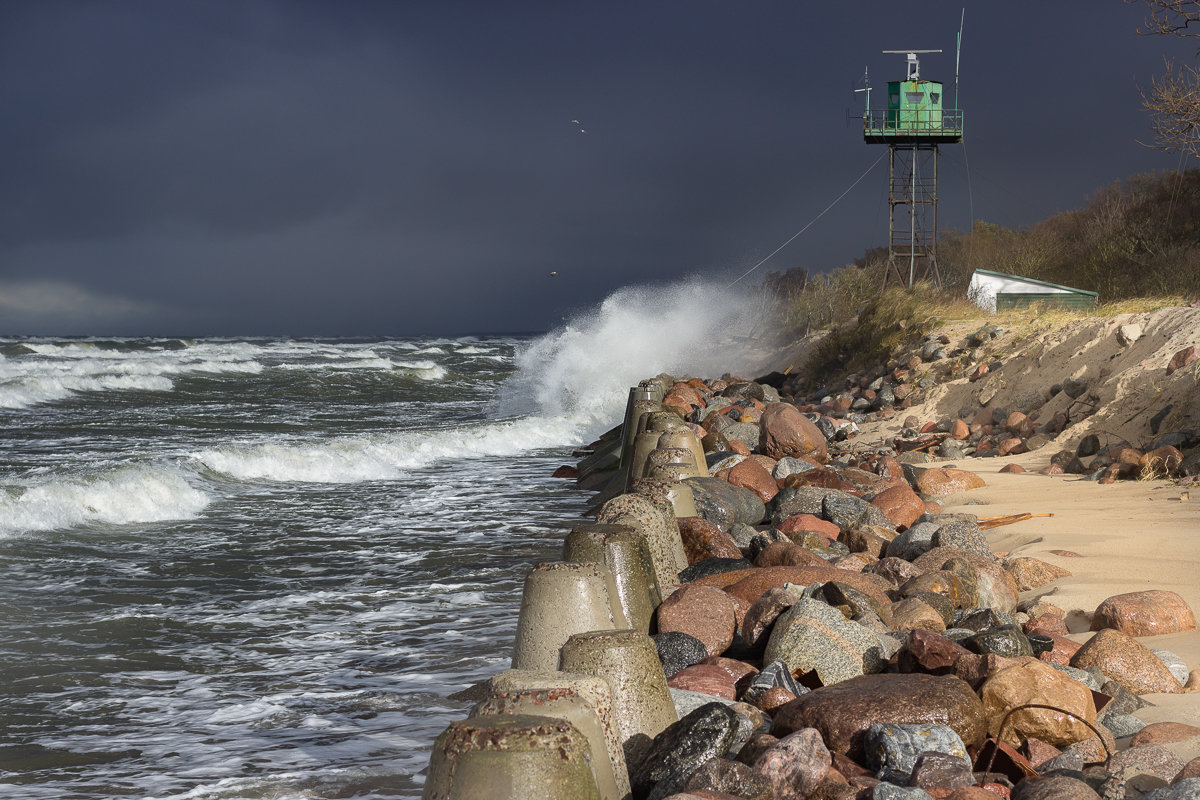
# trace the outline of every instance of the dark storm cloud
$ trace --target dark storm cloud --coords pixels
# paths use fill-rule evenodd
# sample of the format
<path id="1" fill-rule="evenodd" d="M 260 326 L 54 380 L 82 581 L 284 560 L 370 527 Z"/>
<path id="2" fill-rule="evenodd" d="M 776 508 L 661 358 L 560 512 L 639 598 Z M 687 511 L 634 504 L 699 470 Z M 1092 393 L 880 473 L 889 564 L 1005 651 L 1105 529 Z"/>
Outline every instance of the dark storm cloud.
<path id="1" fill-rule="evenodd" d="M 811 8 L 803 4 L 553 4 L 317 2 L 28 2 L 0 5 L 0 101 L 4 155 L 0 197 L 0 332 L 367 334 L 537 329 L 629 282 L 743 272 L 816 215 L 879 156 L 842 117 L 860 104 L 849 85 L 869 63 L 879 106 L 886 81 L 903 74 L 902 57 L 878 54 L 887 47 L 942 47 L 948 52 L 924 61 L 925 74 L 951 84 L 959 5 L 929 2 L 918 15 L 885 2 Z M 970 165 L 976 218 L 1017 226 L 1083 202 L 1085 194 L 1130 173 L 1175 165 L 1133 141 L 1146 130 L 1133 77 L 1150 78 L 1167 41 L 1138 39 L 1139 8 L 1063 2 L 968 8 L 962 83 L 970 153 L 944 148 L 943 227 L 970 225 L 965 176 Z M 886 238 L 885 179 L 882 165 L 840 205 L 764 268 L 830 269 Z M 56 292 L 71 302 L 24 305 L 22 299 Z"/>

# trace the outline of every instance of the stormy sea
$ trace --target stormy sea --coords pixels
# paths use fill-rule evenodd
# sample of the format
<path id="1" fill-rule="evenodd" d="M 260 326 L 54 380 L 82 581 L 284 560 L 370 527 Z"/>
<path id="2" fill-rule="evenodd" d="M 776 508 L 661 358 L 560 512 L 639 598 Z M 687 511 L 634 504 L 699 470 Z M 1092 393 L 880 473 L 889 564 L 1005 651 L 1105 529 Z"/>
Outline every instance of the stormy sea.
<path id="1" fill-rule="evenodd" d="M 704 332 L 733 324 L 703 292 L 684 287 L 670 298 L 629 289 L 548 335 L 365 339 L 0 338 L 0 798 L 413 798 L 420 796 L 432 739 L 469 707 L 446 697 L 508 666 L 524 574 L 534 562 L 559 558 L 562 536 L 581 519 L 588 497 L 551 473 L 579 446 L 620 421 L 629 385 L 663 370 L 703 370 L 720 358 Z"/>

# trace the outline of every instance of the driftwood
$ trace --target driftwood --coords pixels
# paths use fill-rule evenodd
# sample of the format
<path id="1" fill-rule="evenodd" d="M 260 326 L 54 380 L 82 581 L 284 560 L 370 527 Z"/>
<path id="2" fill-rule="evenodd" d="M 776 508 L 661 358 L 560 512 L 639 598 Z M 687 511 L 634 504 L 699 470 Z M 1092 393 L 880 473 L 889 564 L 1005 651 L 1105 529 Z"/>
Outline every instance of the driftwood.
<path id="1" fill-rule="evenodd" d="M 978 518 L 978 524 L 980 528 L 985 530 L 1026 520 L 1035 517 L 1053 517 L 1054 513 L 1045 513 L 1037 514 L 1025 512 L 1023 513 L 992 517 L 982 517 Z"/>

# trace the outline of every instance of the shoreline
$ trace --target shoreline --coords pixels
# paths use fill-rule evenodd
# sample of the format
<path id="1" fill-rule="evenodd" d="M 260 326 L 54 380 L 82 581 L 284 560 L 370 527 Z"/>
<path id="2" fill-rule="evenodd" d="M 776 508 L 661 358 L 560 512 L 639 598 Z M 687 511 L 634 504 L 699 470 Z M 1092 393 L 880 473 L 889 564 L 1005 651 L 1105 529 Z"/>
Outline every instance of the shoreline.
<path id="1" fill-rule="evenodd" d="M 812 559 L 823 566 L 812 568 L 827 576 L 816 578 L 819 583 L 837 579 L 828 576 L 831 567 L 839 567 L 844 570 L 841 579 L 854 584 L 850 576 L 858 572 L 862 578 L 879 578 L 876 573 L 864 568 L 885 555 L 892 556 L 887 539 L 896 536 L 896 530 L 904 531 L 907 527 L 921 524 L 950 527 L 960 515 L 989 516 L 1000 516 L 1025 513 L 1050 516 L 1039 516 L 1007 526 L 984 531 L 975 530 L 985 544 L 988 554 L 984 561 L 990 559 L 1004 573 L 1009 567 L 999 559 L 1020 557 L 1035 559 L 1047 565 L 1068 570 L 1070 574 L 1017 594 L 1014 586 L 1012 606 L 1007 612 L 1001 611 L 1001 606 L 993 606 L 1003 619 L 1015 619 L 1029 634 L 1038 633 L 1043 640 L 1049 641 L 1041 629 L 1027 627 L 1031 615 L 1017 612 L 1019 602 L 1020 608 L 1039 607 L 1038 614 L 1045 614 L 1048 610 L 1061 609 L 1061 637 L 1080 645 L 1091 639 L 1094 634 L 1088 630 L 1091 617 L 1101 602 L 1116 595 L 1155 589 L 1175 592 L 1190 609 L 1200 608 L 1200 584 L 1193 579 L 1200 571 L 1200 548 L 1193 542 L 1193 537 L 1200 532 L 1200 505 L 1190 499 L 1186 490 L 1179 483 L 1161 479 L 1147 480 L 1123 480 L 1100 482 L 1086 479 L 1077 474 L 1040 474 L 1036 471 L 1051 464 L 1051 452 L 1058 449 L 1054 446 L 1047 446 L 1017 455 L 984 457 L 938 458 L 899 460 L 870 451 L 880 449 L 881 442 L 871 441 L 873 437 L 884 433 L 886 428 L 895 425 L 890 414 L 879 414 L 879 420 L 864 420 L 857 436 L 851 438 L 847 446 L 838 446 L 836 459 L 830 459 L 828 468 L 822 466 L 826 461 L 824 451 L 826 438 L 831 444 L 839 438 L 835 432 L 846 414 L 830 413 L 828 400 L 819 407 L 800 404 L 797 412 L 797 406 L 779 402 L 779 396 L 772 397 L 774 390 L 767 391 L 769 387 L 758 385 L 757 399 L 749 400 L 749 393 L 740 404 L 745 410 L 732 416 L 735 423 L 740 416 L 740 424 L 751 423 L 753 428 L 760 428 L 765 441 L 767 426 L 767 411 L 781 405 L 788 405 L 796 417 L 805 417 L 806 423 L 821 440 L 819 455 L 815 445 L 804 452 L 797 451 L 789 454 L 811 459 L 812 463 L 800 470 L 814 469 L 814 474 L 831 473 L 833 477 L 826 476 L 820 479 L 826 483 L 810 483 L 805 479 L 798 482 L 786 483 L 775 470 L 783 456 L 779 453 L 766 453 L 757 447 L 758 433 L 754 435 L 755 444 L 731 444 L 735 438 L 730 430 L 730 442 L 715 448 L 721 455 L 706 448 L 708 466 L 713 468 L 717 478 L 724 478 L 727 483 L 743 492 L 756 491 L 762 495 L 761 501 L 771 501 L 765 506 L 759 505 L 764 514 L 756 519 L 736 520 L 750 526 L 749 533 L 742 531 L 743 536 L 772 536 L 770 548 L 778 548 L 776 555 L 790 547 L 793 551 L 809 550 L 808 555 L 799 562 L 786 560 L 794 557 L 790 551 L 782 562 L 761 563 L 761 555 L 768 550 L 766 543 L 760 544 L 738 542 L 741 555 L 752 559 L 755 573 L 764 573 L 769 570 L 804 569 L 801 564 L 812 563 Z M 751 693 L 745 693 L 744 678 L 767 666 L 765 657 L 748 655 L 744 647 L 739 650 L 738 638 L 748 635 L 742 625 L 743 618 L 752 615 L 766 596 L 763 591 L 773 585 L 791 591 L 786 584 L 767 582 L 747 595 L 736 590 L 744 584 L 734 585 L 733 578 L 741 578 L 741 573 L 726 580 L 720 574 L 736 567 L 711 566 L 712 570 L 704 573 L 712 577 L 702 580 L 684 581 L 681 587 L 672 584 L 669 577 L 663 593 L 664 604 L 657 609 L 661 613 L 669 605 L 685 595 L 697 594 L 691 590 L 696 587 L 714 587 L 707 592 L 716 592 L 727 599 L 716 601 L 718 605 L 729 602 L 729 596 L 742 605 L 736 609 L 736 626 L 730 630 L 736 639 L 731 647 L 726 639 L 714 649 L 710 645 L 707 659 L 688 661 L 678 673 L 667 669 L 668 684 L 672 689 L 697 688 L 719 703 L 729 703 L 736 699 L 744 701 L 733 706 L 744 706 L 740 713 L 754 719 L 754 708 L 746 712 L 745 701 L 753 703 L 758 707 L 759 731 L 755 736 L 762 736 L 776 744 L 764 740 L 756 753 L 762 757 L 746 756 L 746 750 L 752 746 L 743 741 L 740 745 L 741 753 L 731 751 L 726 755 L 731 759 L 735 757 L 746 766 L 753 765 L 755 770 L 770 772 L 763 765 L 764 752 L 771 751 L 773 746 L 781 746 L 795 735 L 787 724 L 781 725 L 778 716 L 773 723 L 771 717 L 777 713 L 785 718 L 802 710 L 807 698 L 820 693 L 825 688 L 842 686 L 841 679 L 828 682 L 820 677 L 819 669 L 803 675 L 804 669 L 793 669 L 792 679 L 804 679 L 804 685 L 797 688 L 794 683 L 790 684 L 796 691 L 785 693 L 790 699 L 774 705 L 760 704 L 758 699 L 751 699 Z M 919 500 L 925 513 L 919 515 L 915 513 L 903 522 L 888 514 L 892 530 L 891 534 L 860 521 L 850 528 L 835 523 L 832 535 L 826 530 L 826 540 L 811 536 L 815 531 L 795 527 L 785 532 L 780 530 L 780 513 L 776 507 L 777 500 L 768 496 L 801 486 L 829 486 L 816 491 L 827 492 L 838 485 L 851 490 L 848 496 L 871 497 L 890 487 L 903 487 L 910 495 L 917 486 L 916 474 L 932 468 L 948 468 L 981 477 L 984 485 L 961 492 L 929 495 L 923 490 Z M 973 675 L 971 689 L 986 693 L 982 686 L 1004 672 L 1018 669 L 1019 665 L 1029 662 L 1042 665 L 1048 660 L 1022 654 L 1015 651 L 1010 653 L 1002 650 L 974 650 L 983 654 L 966 660 L 965 673 L 956 662 L 952 671 L 940 670 L 913 669 L 911 662 L 906 669 L 897 669 L 896 653 L 910 648 L 913 629 L 934 631 L 936 638 L 948 642 L 943 646 L 963 649 L 959 645 L 949 643 L 962 641 L 962 635 L 952 640 L 936 634 L 944 628 L 914 625 L 910 629 L 890 628 L 890 622 L 880 629 L 881 617 L 857 611 L 853 619 L 865 630 L 871 630 L 874 624 L 875 635 L 881 636 L 880 642 L 884 641 L 881 631 L 896 639 L 898 649 L 890 652 L 890 663 L 884 665 L 882 672 L 876 667 L 872 669 L 865 653 L 857 674 L 867 677 L 873 673 L 880 675 L 930 672 L 934 674 L 960 676 L 956 679 L 962 685 L 966 675 Z M 1183 680 L 1177 675 L 1172 680 L 1179 680 L 1178 693 L 1136 692 L 1152 705 L 1130 711 L 1144 723 L 1167 722 L 1195 726 L 1195 733 L 1178 741 L 1167 742 L 1163 747 L 1174 753 L 1180 765 L 1200 756 L 1200 692 L 1182 688 Z M 674 400 L 675 407 L 683 411 L 683 417 L 689 419 L 688 423 L 673 423 L 663 430 L 673 430 L 676 424 L 689 431 L 698 446 L 699 438 L 721 430 L 727 426 L 728 421 L 712 430 L 697 424 L 719 406 L 701 412 L 708 404 L 704 398 L 712 399 L 725 391 L 739 379 L 716 381 L 693 380 L 689 381 L 662 382 L 661 390 L 667 397 L 668 406 L 672 401 L 672 395 L 680 394 Z M 821 773 L 827 779 L 821 785 L 840 781 L 845 790 L 829 789 L 821 797 L 869 798 L 879 796 L 871 793 L 880 780 L 854 771 L 863 768 L 852 759 L 839 762 L 838 758 L 847 759 L 844 751 L 837 750 L 831 740 L 829 749 L 833 751 L 832 767 Z M 1173 652 L 1186 664 L 1191 674 L 1187 683 L 1191 688 L 1200 674 L 1200 635 L 1193 626 L 1191 631 L 1155 636 L 1137 636 L 1136 641 L 1148 647 L 1160 647 Z M 579 483 L 580 490 L 594 490 L 610 483 L 609 490 L 593 496 L 593 511 L 598 512 L 600 521 L 607 522 L 602 502 L 615 497 L 622 498 L 630 496 L 612 490 L 610 481 L 600 479 L 603 471 L 597 468 L 602 459 L 589 455 L 581 460 L 582 474 Z M 1012 795 L 1012 786 L 1020 776 L 1019 769 L 1029 769 L 1023 774 L 1037 776 L 1030 765 L 1035 762 L 1033 753 L 1024 754 L 1029 758 L 1024 767 L 1018 767 L 1024 756 L 1013 750 L 1008 757 L 1017 761 L 1010 762 L 1006 789 L 1004 777 L 996 775 L 985 775 L 978 778 L 979 783 L 1004 796 L 1021 797 L 1020 788 Z M 690 499 L 681 506 L 678 501 L 672 518 L 696 515 L 700 518 L 707 518 L 712 527 L 719 529 L 718 533 L 728 538 L 733 520 L 722 516 L 723 512 L 713 516 L 711 509 L 700 502 L 700 484 L 691 483 L 686 493 L 696 492 L 696 506 L 700 511 L 682 512 L 680 507 L 687 507 Z M 661 738 L 675 731 L 675 735 L 681 735 L 676 729 L 680 726 L 686 728 L 693 716 L 701 710 L 690 706 L 679 706 L 681 699 L 677 694 L 675 700 L 680 721 L 659 729 L 660 736 L 654 736 L 653 753 L 669 745 L 659 743 Z M 1078 764 L 1093 763 L 1090 782 L 1098 787 L 1102 777 L 1112 780 L 1118 779 L 1112 775 L 1096 773 L 1095 759 L 1088 755 L 1098 752 L 1099 742 L 1093 738 L 1094 746 L 1086 746 L 1081 750 L 1065 747 L 1061 750 L 1050 748 L 1056 753 L 1076 753 L 1084 759 Z M 843 545 L 852 529 L 863 524 L 876 536 L 875 555 L 870 552 L 872 546 L 847 548 Z M 1165 786 L 1177 775 L 1156 774 L 1148 786 L 1143 780 L 1136 789 L 1133 782 L 1129 782 L 1129 793 L 1115 796 L 1139 797 L 1144 789 L 1148 791 L 1156 786 Z M 688 540 L 693 534 L 683 530 L 684 526 L 676 525 L 676 547 L 681 536 L 689 553 L 683 564 L 695 565 L 705 559 L 694 552 L 696 542 Z M 632 492 L 642 498 L 641 503 L 650 504 L 652 499 L 661 506 L 665 496 L 662 489 L 655 489 L 652 481 L 650 485 L 634 486 Z M 630 775 L 634 780 L 634 799 L 646 795 L 645 766 L 637 767 L 630 762 Z M 908 584 L 902 585 L 903 581 L 899 581 L 887 592 L 894 606 L 902 599 L 910 597 L 905 591 Z M 756 486 L 757 475 L 752 478 L 745 474 L 757 470 L 766 474 L 768 469 L 774 477 L 770 486 L 764 489 L 761 484 Z M 710 694 L 705 680 L 721 670 L 731 671 L 727 688 L 719 685 L 722 680 L 714 677 Z M 834 517 L 828 507 L 822 512 L 820 502 L 813 513 L 827 521 L 820 523 L 828 527 Z M 977 754 L 981 739 L 964 735 L 962 740 L 968 743 L 973 759 Z M 1130 748 L 1131 734 L 1117 738 L 1117 752 Z M 1097 714 L 1109 698 L 1101 693 L 1096 701 L 1098 707 L 1088 714 Z M 1087 745 L 1086 737 L 1075 736 L 1063 740 L 1060 745 L 1075 742 Z M 1080 783 L 1085 780 L 1084 772 L 1068 769 L 1069 779 L 1074 781 L 1077 774 Z M 1028 471 L 1019 473 L 1007 473 L 1000 470 L 1010 465 L 1015 465 Z M 602 440 L 598 445 L 598 453 L 602 453 L 606 446 L 611 453 L 615 444 L 610 440 L 606 443 Z M 746 463 L 747 467 L 739 477 L 735 478 L 732 469 Z M 924 412 L 926 416 L 938 409 L 914 407 L 912 413 Z M 1050 437 L 1050 444 L 1060 444 L 1070 436 Z M 476 686 L 475 698 L 488 691 L 487 686 Z M 659 613 L 657 631 L 664 634 L 663 616 Z M 826 428 L 818 432 L 812 421 L 826 422 Z M 840 634 L 829 634 L 840 647 L 842 643 Z M 665 757 L 665 763 L 672 768 L 680 766 L 671 761 L 671 757 Z M 688 670 L 692 671 L 689 681 L 680 681 L 679 675 L 688 675 Z M 1121 791 L 1125 792 L 1125 773 L 1121 773 Z M 900 462 L 905 462 L 904 477 L 900 478 Z M 518 661 L 521 645 L 521 634 L 518 633 L 518 657 L 513 660 Z M 708 670 L 704 679 L 695 679 L 704 669 Z M 972 430 L 972 443 L 978 439 L 978 431 Z M 666 661 L 661 644 L 659 644 L 659 657 Z M 834 543 L 843 547 L 840 551 L 830 550 Z M 865 449 L 855 450 L 854 443 L 865 445 Z M 425 797 L 439 797 L 443 795 L 427 792 Z M 683 478 L 683 486 L 697 478 Z M 863 757 L 859 750 L 855 757 L 861 764 Z M 726 548 L 723 554 L 727 559 L 733 557 Z M 655 790 L 654 797 L 666 797 L 661 792 Z M 819 599 L 832 605 L 827 595 Z M 944 625 L 951 628 L 951 621 L 947 616 Z M 948 792 L 942 792 L 937 797 L 953 796 Z M 643 783 L 639 791 L 637 783 L 640 775 Z M 775 524 L 771 524 L 772 508 L 775 514 Z M 948 560 L 942 570 L 952 569 Z M 815 584 L 807 590 L 817 586 L 818 596 L 823 588 Z M 667 558 L 658 554 L 652 554 L 654 559 Z M 934 571 L 938 569 L 939 562 L 932 562 Z M 971 606 L 958 606 L 955 599 L 956 607 L 969 610 Z M 809 794 L 786 795 L 805 798 Z M 658 447 L 679 447 L 684 445 L 663 445 Z M 984 432 L 985 437 L 991 434 L 988 426 Z M 842 612 L 849 618 L 850 612 L 843 608 Z M 793 566 L 775 566 L 776 563 L 789 564 Z M 850 404 L 848 399 L 843 410 L 848 409 Z M 954 725 L 954 721 L 949 719 L 945 724 Z M 711 553 L 715 555 L 720 548 L 714 548 Z M 825 730 L 825 739 L 829 738 L 830 732 Z M 1189 777 L 1180 772 L 1179 779 Z M 680 794 L 680 798 L 697 796 Z M 739 435 L 745 435 L 745 430 L 738 430 Z M 975 527 L 975 522 L 969 522 L 968 527 Z M 928 423 L 921 431 L 929 431 Z M 526 613 L 524 601 L 521 615 Z M 1003 427 L 996 425 L 997 434 Z M 642 381 L 644 386 L 654 381 Z M 659 583 L 663 585 L 661 569 Z M 798 595 L 789 602 L 795 604 Z M 434 762 L 438 757 L 435 746 Z M 656 628 L 651 626 L 650 633 L 654 633 Z M 1078 685 L 1077 679 L 1068 682 Z M 687 528 L 695 528 L 695 524 L 689 524 Z M 858 607 L 851 601 L 851 609 Z M 933 611 L 933 607 L 926 607 L 926 611 Z M 1025 639 L 1018 630 L 1018 638 Z M 863 472 L 865 468 L 876 473 Z M 812 578 L 805 578 L 803 582 L 809 582 Z M 906 555 L 907 560 L 917 560 Z M 705 609 L 695 609 L 703 614 Z M 1200 761 L 1195 767 L 1200 771 Z M 529 583 L 525 588 L 528 596 Z M 840 495 L 846 492 L 833 491 Z M 822 520 L 813 517 L 816 523 Z M 909 435 L 920 435 L 910 431 Z M 966 551 L 955 551 L 967 555 Z M 860 385 L 865 388 L 866 380 Z M 981 600 L 980 607 L 986 608 Z M 885 534 L 881 540 L 878 534 Z M 737 689 L 733 684 L 739 681 Z M 786 400 L 794 399 L 785 395 Z M 980 563 L 981 574 L 984 567 Z M 825 587 L 833 585 L 825 582 Z M 985 658 L 982 663 L 977 658 Z M 975 569 L 968 567 L 973 574 Z M 618 445 L 621 437 L 617 435 Z M 773 643 L 775 634 L 771 633 Z M 675 573 L 673 568 L 668 574 Z M 694 394 L 695 402 L 690 398 Z M 857 542 L 864 538 L 859 536 Z M 810 694 L 809 689 L 816 690 Z M 692 702 L 703 702 L 697 699 Z"/>

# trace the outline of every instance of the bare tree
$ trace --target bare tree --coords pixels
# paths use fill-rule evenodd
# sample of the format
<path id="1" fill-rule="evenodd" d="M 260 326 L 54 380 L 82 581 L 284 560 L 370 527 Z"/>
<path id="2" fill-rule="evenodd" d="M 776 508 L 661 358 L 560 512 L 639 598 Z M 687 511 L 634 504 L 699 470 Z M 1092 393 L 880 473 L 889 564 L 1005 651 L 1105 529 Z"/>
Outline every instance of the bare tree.
<path id="1" fill-rule="evenodd" d="M 1151 126 L 1155 135 L 1154 148 L 1170 152 L 1184 152 L 1200 158 L 1200 69 L 1187 65 L 1177 66 L 1167 59 L 1165 73 L 1152 80 L 1150 89 L 1142 91 L 1143 102 L 1151 117 Z M 1164 35 L 1200 39 L 1200 0 L 1126 0 L 1127 3 L 1143 2 L 1150 11 L 1138 33 L 1146 35 Z"/>

